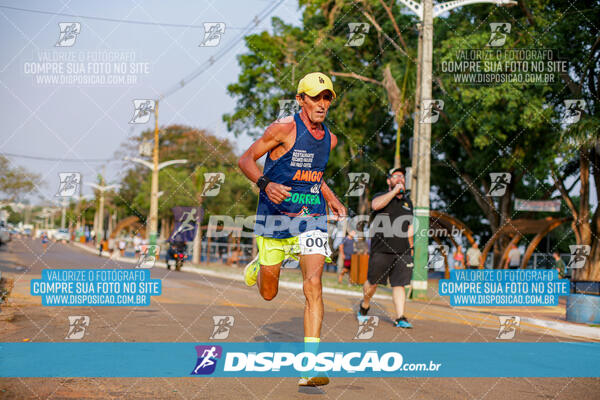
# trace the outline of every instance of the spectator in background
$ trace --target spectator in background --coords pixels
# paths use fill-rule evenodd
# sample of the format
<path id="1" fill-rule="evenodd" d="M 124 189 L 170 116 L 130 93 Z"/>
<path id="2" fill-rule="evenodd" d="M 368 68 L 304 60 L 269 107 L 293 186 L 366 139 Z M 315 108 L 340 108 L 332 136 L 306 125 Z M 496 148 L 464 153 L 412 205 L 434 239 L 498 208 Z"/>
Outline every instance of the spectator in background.
<path id="1" fill-rule="evenodd" d="M 124 256 L 126 245 L 126 241 L 123 239 L 125 238 L 120 238 L 118 245 L 121 257 L 125 257 Z"/>
<path id="2" fill-rule="evenodd" d="M 105 240 L 100 240 L 99 243 L 99 256 L 102 256 L 102 253 L 104 249 L 104 244 Z"/>
<path id="3" fill-rule="evenodd" d="M 565 277 L 565 264 L 564 262 L 561 258 L 558 252 L 554 251 L 556 252 L 553 252 L 553 257 L 555 261 L 555 266 L 558 273 L 559 278 L 562 279 Z"/>
<path id="4" fill-rule="evenodd" d="M 521 254 L 516 245 L 513 245 L 510 251 L 509 250 L 508 258 L 509 268 L 511 269 L 515 269 L 519 268 L 521 259 Z"/>
<path id="5" fill-rule="evenodd" d="M 467 251 L 466 255 L 467 259 L 467 267 L 470 269 L 478 269 L 481 262 L 481 256 L 482 256 L 481 252 L 478 248 L 478 246 L 477 242 L 473 242 L 472 247 L 470 247 Z"/>
<path id="6" fill-rule="evenodd" d="M 457 269 L 464 269 L 465 267 L 464 253 L 462 251 L 462 246 L 458 245 L 456 250 L 453 256 L 454 262 L 454 268 Z"/>
<path id="7" fill-rule="evenodd" d="M 133 238 L 133 242 L 135 254 L 136 259 L 138 259 L 141 252 L 142 239 L 139 233 Z"/>
<path id="8" fill-rule="evenodd" d="M 342 242 L 339 248 L 339 253 L 338 257 L 343 257 L 343 267 L 341 271 L 338 276 L 338 282 L 342 284 L 344 274 L 347 272 L 350 273 L 351 263 L 351 258 L 354 253 L 354 242 L 355 231 L 348 231 L 346 236 Z"/>

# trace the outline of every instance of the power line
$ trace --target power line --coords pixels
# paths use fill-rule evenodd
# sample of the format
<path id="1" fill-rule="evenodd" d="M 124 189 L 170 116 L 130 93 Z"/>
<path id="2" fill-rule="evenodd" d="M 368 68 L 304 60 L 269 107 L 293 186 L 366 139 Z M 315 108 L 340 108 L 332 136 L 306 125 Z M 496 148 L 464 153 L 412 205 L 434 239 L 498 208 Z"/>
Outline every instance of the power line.
<path id="1" fill-rule="evenodd" d="M 194 71 L 182 79 L 177 83 L 160 95 L 159 100 L 161 100 L 169 96 L 182 88 L 204 72 L 211 66 L 231 50 L 254 28 L 264 19 L 282 4 L 286 0 L 279 0 L 279 1 L 266 7 L 266 8 L 253 18 L 253 20 L 239 33 L 237 37 L 229 42 L 216 53 L 216 55 L 210 57 L 208 61 L 205 62 Z"/>
<path id="2" fill-rule="evenodd" d="M 47 161 L 73 162 L 115 162 L 120 161 L 113 158 L 109 159 L 76 159 L 56 158 L 40 156 L 33 156 L 20 154 L 8 153 L 0 153 L 0 155 L 5 156 L 12 157 L 29 159 Z"/>
<path id="3" fill-rule="evenodd" d="M 32 13 L 67 17 L 85 19 L 96 20 L 108 22 L 113 22 L 129 24 L 148 25 L 153 26 L 172 27 L 181 28 L 200 29 L 204 29 L 204 25 L 195 25 L 181 24 L 157 22 L 135 20 L 131 20 L 111 18 L 94 16 L 76 15 L 77 14 L 62 13 L 40 10 L 28 9 L 10 6 L 0 5 L 0 8 L 12 10 Z M 228 30 L 242 30 L 246 28 L 232 27 L 227 27 Z"/>

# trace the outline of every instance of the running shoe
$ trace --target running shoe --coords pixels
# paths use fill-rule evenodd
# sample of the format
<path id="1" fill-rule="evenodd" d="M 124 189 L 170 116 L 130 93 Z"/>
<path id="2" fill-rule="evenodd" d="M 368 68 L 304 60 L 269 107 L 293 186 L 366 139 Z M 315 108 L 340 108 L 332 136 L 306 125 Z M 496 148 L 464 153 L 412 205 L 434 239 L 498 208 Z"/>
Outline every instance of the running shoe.
<path id="1" fill-rule="evenodd" d="M 405 316 L 402 317 L 395 320 L 395 327 L 406 328 L 411 328 L 413 327 L 411 323 L 409 323 Z"/>
<path id="2" fill-rule="evenodd" d="M 244 272 L 244 278 L 246 285 L 250 287 L 255 285 L 257 281 L 258 273 L 259 273 L 260 265 L 258 261 L 259 256 L 258 255 L 245 267 Z"/>
<path id="3" fill-rule="evenodd" d="M 357 313 L 357 319 L 361 322 L 367 319 L 368 317 L 367 315 L 370 308 L 371 307 L 365 308 L 363 306 L 362 299 L 359 304 L 359 307 Z"/>
<path id="4" fill-rule="evenodd" d="M 321 386 L 326 385 L 330 382 L 328 377 L 301 377 L 298 383 L 299 386 Z"/>

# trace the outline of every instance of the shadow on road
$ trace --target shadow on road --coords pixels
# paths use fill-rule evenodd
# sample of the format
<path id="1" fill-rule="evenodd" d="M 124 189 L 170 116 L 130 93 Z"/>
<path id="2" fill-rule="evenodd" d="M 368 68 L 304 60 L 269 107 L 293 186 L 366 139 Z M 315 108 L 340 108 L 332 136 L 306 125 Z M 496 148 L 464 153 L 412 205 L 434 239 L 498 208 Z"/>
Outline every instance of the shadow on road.
<path id="1" fill-rule="evenodd" d="M 254 340 L 261 342 L 290 342 L 288 341 L 301 342 L 304 340 L 303 322 L 303 317 L 295 317 L 285 321 L 280 321 L 263 325 L 262 330 L 265 334 L 254 337 Z"/>

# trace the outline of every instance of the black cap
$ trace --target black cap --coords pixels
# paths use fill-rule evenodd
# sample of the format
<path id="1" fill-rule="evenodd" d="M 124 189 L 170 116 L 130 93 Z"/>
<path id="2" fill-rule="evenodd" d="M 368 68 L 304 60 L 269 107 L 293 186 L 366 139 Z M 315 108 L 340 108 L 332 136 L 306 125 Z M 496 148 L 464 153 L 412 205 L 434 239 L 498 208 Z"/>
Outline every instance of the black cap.
<path id="1" fill-rule="evenodd" d="M 402 172 L 404 176 L 405 174 L 406 176 L 406 171 L 404 167 L 400 167 L 396 168 L 393 168 L 388 171 L 388 177 L 390 177 L 396 172 Z"/>

